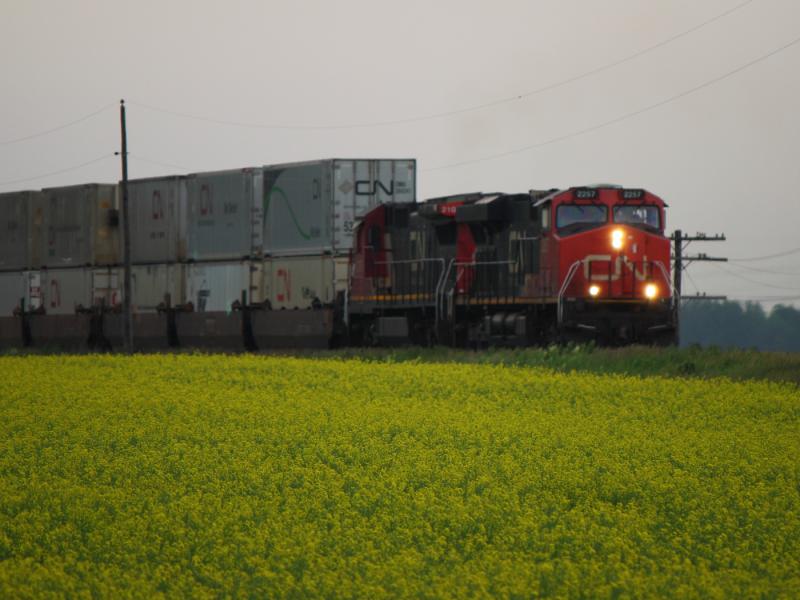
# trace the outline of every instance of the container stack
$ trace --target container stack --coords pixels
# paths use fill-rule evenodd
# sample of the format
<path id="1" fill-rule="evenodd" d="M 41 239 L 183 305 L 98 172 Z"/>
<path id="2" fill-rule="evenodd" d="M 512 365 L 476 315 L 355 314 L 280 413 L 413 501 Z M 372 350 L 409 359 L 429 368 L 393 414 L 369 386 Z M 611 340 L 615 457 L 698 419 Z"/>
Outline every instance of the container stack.
<path id="1" fill-rule="evenodd" d="M 114 269 L 121 261 L 117 186 L 105 184 L 86 184 L 75 186 L 0 194 L 0 221 L 8 234 L 0 238 L 0 316 L 9 316 L 17 309 L 44 311 L 48 314 L 75 314 L 76 309 L 104 303 L 112 304 L 118 301 L 119 291 Z"/>
<path id="2" fill-rule="evenodd" d="M 131 242 L 132 304 L 135 315 L 150 315 L 171 307 L 184 314 L 231 313 L 235 301 L 275 309 L 304 309 L 331 306 L 347 285 L 349 256 L 356 221 L 378 204 L 416 201 L 416 169 L 415 160 L 328 160 L 133 180 L 128 185 Z M 88 308 L 120 309 L 123 297 L 122 247 L 119 185 L 89 184 L 68 187 L 0 194 L 0 225 L 5 233 L 0 239 L 0 317 L 9 317 L 15 312 L 70 316 Z"/>
<path id="3" fill-rule="evenodd" d="M 131 181 L 129 187 L 131 221 L 134 309 L 138 312 L 154 311 L 168 296 L 171 306 L 189 305 L 194 312 L 230 311 L 233 303 L 245 295 L 248 304 L 264 304 L 276 309 L 301 309 L 332 304 L 338 292 L 346 287 L 348 255 L 353 243 L 354 222 L 379 203 L 415 201 L 415 160 L 328 160 Z"/>

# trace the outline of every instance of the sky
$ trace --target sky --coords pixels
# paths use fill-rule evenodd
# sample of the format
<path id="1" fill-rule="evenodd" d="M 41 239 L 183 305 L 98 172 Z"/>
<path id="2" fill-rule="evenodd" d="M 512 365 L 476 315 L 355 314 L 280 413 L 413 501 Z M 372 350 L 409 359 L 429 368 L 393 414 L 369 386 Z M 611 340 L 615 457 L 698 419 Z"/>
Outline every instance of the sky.
<path id="1" fill-rule="evenodd" d="M 727 242 L 690 244 L 686 253 L 731 257 L 731 263 L 693 263 L 684 278 L 685 291 L 800 305 L 800 42 L 800 3 L 795 0 L 507 0 L 444 0 L 230 1 L 0 0 L 0 191 L 119 180 L 119 99 L 126 99 L 131 178 L 337 157 L 417 158 L 419 198 L 471 191 L 516 191 L 601 183 L 647 188 L 669 203 L 668 230 L 726 234 Z"/>

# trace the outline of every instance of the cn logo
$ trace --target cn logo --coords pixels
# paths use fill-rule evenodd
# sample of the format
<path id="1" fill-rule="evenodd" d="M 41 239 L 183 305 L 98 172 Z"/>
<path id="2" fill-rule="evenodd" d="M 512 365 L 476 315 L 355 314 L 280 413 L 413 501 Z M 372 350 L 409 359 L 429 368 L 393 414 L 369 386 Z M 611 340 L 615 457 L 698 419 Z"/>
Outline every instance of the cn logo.
<path id="1" fill-rule="evenodd" d="M 291 299 L 291 274 L 289 270 L 284 268 L 279 268 L 276 273 L 277 287 L 284 289 L 281 291 L 277 291 L 276 298 L 278 302 L 289 302 Z"/>
<path id="2" fill-rule="evenodd" d="M 622 275 L 623 268 L 629 269 L 638 281 L 647 281 L 649 274 L 647 256 L 643 257 L 643 265 L 641 271 L 636 268 L 636 264 L 629 261 L 626 256 L 617 256 L 613 263 L 611 255 L 587 255 L 584 260 L 584 278 L 588 281 L 618 281 Z M 610 270 L 613 264 L 613 270 L 610 274 L 596 273 L 592 273 L 590 262 L 607 263 Z"/>
<path id="3" fill-rule="evenodd" d="M 357 180 L 355 183 L 355 195 L 360 196 L 372 196 L 377 194 L 380 188 L 386 195 L 394 195 L 394 180 L 391 180 L 388 188 L 380 181 L 371 182 L 368 180 Z"/>

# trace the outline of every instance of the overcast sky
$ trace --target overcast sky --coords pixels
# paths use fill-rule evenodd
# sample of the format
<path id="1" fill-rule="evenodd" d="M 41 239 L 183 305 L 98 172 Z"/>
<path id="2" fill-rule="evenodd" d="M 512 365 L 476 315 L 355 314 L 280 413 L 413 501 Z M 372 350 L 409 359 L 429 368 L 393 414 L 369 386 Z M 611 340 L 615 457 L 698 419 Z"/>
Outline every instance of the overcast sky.
<path id="1" fill-rule="evenodd" d="M 568 0 L 470 1 L 466 0 L 208 1 L 0 1 L 0 68 L 4 85 L 0 101 L 0 191 L 119 179 L 117 101 L 128 100 L 130 176 L 141 177 L 332 157 L 417 157 L 420 198 L 467 191 L 516 191 L 604 182 L 647 188 L 669 202 L 668 229 L 728 234 L 727 243 L 693 244 L 688 250 L 741 259 L 775 254 L 800 247 L 800 43 L 731 76 L 651 110 L 641 111 L 732 72 L 800 38 L 800 3 L 796 0 Z M 800 252 L 762 261 L 692 265 L 684 292 L 704 291 L 739 298 L 784 298 L 800 306 Z M 8 143 L 67 123 L 105 107 L 104 111 L 74 126 L 15 143 Z M 47 177 L 32 178 L 96 160 L 93 164 Z M 203 121 L 159 111 L 153 108 L 209 118 Z M 686 35 L 678 35 L 727 12 L 721 17 Z M 674 40 L 638 56 L 641 51 L 677 36 Z M 251 124 L 237 126 L 211 120 Z"/>

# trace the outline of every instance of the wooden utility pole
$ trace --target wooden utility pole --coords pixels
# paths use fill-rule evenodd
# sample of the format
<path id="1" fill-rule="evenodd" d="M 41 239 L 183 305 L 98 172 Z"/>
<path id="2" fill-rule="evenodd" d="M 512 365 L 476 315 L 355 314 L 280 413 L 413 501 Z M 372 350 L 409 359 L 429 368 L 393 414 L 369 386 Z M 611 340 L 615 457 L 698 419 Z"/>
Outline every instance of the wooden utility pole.
<path id="1" fill-rule="evenodd" d="M 129 200 L 128 195 L 128 184 L 127 143 L 125 103 L 123 98 L 120 102 L 121 144 L 122 179 L 121 187 L 124 268 L 123 325 L 125 351 L 129 353 L 133 353 L 133 341 L 132 304 L 131 300 L 132 290 L 130 240 Z"/>
<path id="2" fill-rule="evenodd" d="M 681 230 L 676 230 L 671 238 L 674 242 L 674 251 L 673 255 L 674 261 L 674 284 L 675 294 L 678 299 L 705 299 L 714 300 L 725 299 L 725 297 L 719 296 L 708 296 L 704 294 L 700 295 L 685 297 L 682 296 L 682 272 L 693 262 L 727 262 L 728 259 L 723 257 L 711 257 L 704 253 L 699 253 L 692 256 L 686 256 L 682 253 L 686 245 L 691 242 L 699 242 L 726 241 L 725 235 L 708 235 L 701 233 L 691 236 L 683 235 Z"/>

